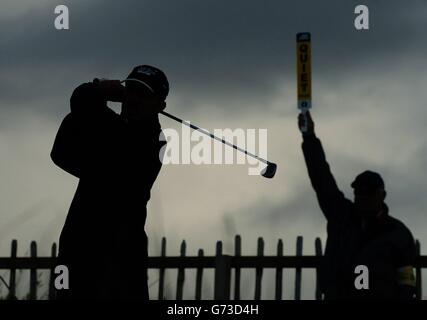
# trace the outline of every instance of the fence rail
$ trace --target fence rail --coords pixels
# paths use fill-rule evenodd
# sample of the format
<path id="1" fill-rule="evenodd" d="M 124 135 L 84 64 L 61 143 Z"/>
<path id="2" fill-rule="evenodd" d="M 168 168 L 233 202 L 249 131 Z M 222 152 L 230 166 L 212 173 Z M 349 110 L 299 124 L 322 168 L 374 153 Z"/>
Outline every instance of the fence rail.
<path id="1" fill-rule="evenodd" d="M 297 237 L 296 244 L 296 256 L 283 256 L 283 241 L 279 239 L 277 245 L 277 256 L 264 256 L 264 239 L 258 237 L 257 256 L 241 256 L 241 238 L 238 234 L 235 238 L 235 251 L 233 256 L 223 254 L 221 241 L 216 242 L 216 256 L 204 256 L 203 250 L 199 249 L 197 256 L 186 256 L 186 241 L 181 242 L 180 256 L 166 256 L 166 239 L 162 238 L 161 255 L 148 258 L 148 269 L 158 269 L 159 274 L 157 299 L 164 300 L 165 273 L 166 269 L 177 269 L 176 300 L 182 300 L 185 280 L 185 269 L 196 269 L 195 300 L 201 300 L 202 294 L 203 270 L 208 269 L 214 269 L 214 300 L 231 300 L 231 274 L 234 269 L 234 300 L 241 300 L 241 269 L 255 269 L 255 281 L 254 300 L 261 299 L 262 280 L 264 269 L 275 269 L 275 299 L 280 301 L 283 297 L 283 269 L 295 269 L 294 300 L 301 300 L 302 269 L 314 269 L 316 273 L 316 280 L 314 297 L 317 301 L 322 299 L 318 277 L 319 268 L 322 257 L 322 243 L 318 237 L 315 241 L 315 256 L 303 256 L 303 237 Z M 17 240 L 11 240 L 11 257 L 0 257 L 0 270 L 10 270 L 9 277 L 9 282 L 0 277 L 0 281 L 9 289 L 8 299 L 16 299 L 16 270 L 30 270 L 30 274 L 28 299 L 37 300 L 37 270 L 50 270 L 48 298 L 52 299 L 54 295 L 54 269 L 56 265 L 57 248 L 55 243 L 51 246 L 51 257 L 37 257 L 37 244 L 33 241 L 30 246 L 30 257 L 17 257 Z M 416 241 L 417 256 L 415 261 L 416 281 L 416 299 L 422 299 L 422 269 L 427 267 L 427 256 L 420 256 L 420 242 Z"/>

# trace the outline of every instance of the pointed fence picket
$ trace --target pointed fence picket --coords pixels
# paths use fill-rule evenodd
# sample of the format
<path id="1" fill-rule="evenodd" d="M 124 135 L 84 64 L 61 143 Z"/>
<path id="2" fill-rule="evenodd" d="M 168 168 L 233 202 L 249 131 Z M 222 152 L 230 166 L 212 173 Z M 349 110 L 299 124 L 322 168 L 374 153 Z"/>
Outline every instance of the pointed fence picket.
<path id="1" fill-rule="evenodd" d="M 177 300 L 182 300 L 183 294 L 183 290 L 185 278 L 185 268 L 181 266 L 181 267 L 178 268 L 177 285 L 176 301 Z M 184 259 L 185 259 L 186 245 L 185 239 L 181 244 L 181 251 L 180 249 L 181 254 L 180 256 Z"/>
<path id="2" fill-rule="evenodd" d="M 222 241 L 217 241 L 215 256 L 205 256 L 203 250 L 199 248 L 197 256 L 186 256 L 186 240 L 181 243 L 179 256 L 166 256 L 166 238 L 162 238 L 160 256 L 148 257 L 148 269 L 157 269 L 159 273 L 157 298 L 160 300 L 174 297 L 165 297 L 165 274 L 168 269 L 177 269 L 176 290 L 175 300 L 184 300 L 184 289 L 187 269 L 196 269 L 195 282 L 195 291 L 194 300 L 203 300 L 203 278 L 205 269 L 214 269 L 214 289 L 213 296 L 215 300 L 229 300 L 231 296 L 232 282 L 231 272 L 234 268 L 234 300 L 241 300 L 241 269 L 251 269 L 255 271 L 254 299 L 258 300 L 262 299 L 263 269 L 275 269 L 274 299 L 283 300 L 283 288 L 284 269 L 295 269 L 294 300 L 301 300 L 302 269 L 314 269 L 316 276 L 314 299 L 322 301 L 322 293 L 320 288 L 319 271 L 323 253 L 321 240 L 316 238 L 314 244 L 315 256 L 303 256 L 303 237 L 299 236 L 296 240 L 296 251 L 295 256 L 284 256 L 283 240 L 277 240 L 276 256 L 265 256 L 264 251 L 264 239 L 259 237 L 257 243 L 257 254 L 253 256 L 242 256 L 242 243 L 240 235 L 235 235 L 235 241 L 234 256 L 224 254 Z M 49 270 L 48 292 L 47 299 L 55 299 L 55 293 L 54 283 L 55 277 L 55 267 L 57 263 L 57 244 L 52 244 L 50 257 L 37 257 L 37 243 L 32 241 L 30 245 L 30 257 L 17 257 L 18 245 L 17 239 L 11 241 L 11 257 L 0 257 L 0 270 L 9 270 L 9 282 L 1 277 L 0 285 L 4 285 L 8 290 L 7 299 L 17 299 L 16 289 L 17 285 L 17 270 L 30 270 L 29 289 L 26 299 L 37 300 L 39 284 L 37 270 Z M 427 256 L 422 256 L 419 240 L 415 244 L 417 254 L 415 263 L 416 287 L 415 299 L 422 300 L 422 270 L 427 268 Z"/>
<path id="3" fill-rule="evenodd" d="M 203 268 L 199 267 L 197 268 L 196 279 L 195 300 L 201 300 L 202 294 L 202 286 L 203 272 Z M 198 253 L 198 257 L 202 258 L 204 254 L 202 249 L 199 249 Z"/>
<path id="4" fill-rule="evenodd" d="M 322 295 L 320 285 L 320 274 L 319 276 L 320 270 L 320 266 L 317 266 L 316 269 L 316 280 L 315 295 L 315 299 L 318 300 L 322 300 Z M 319 258 L 323 255 L 322 250 L 321 238 L 316 238 L 315 243 L 315 251 L 316 257 L 320 257 Z"/>
<path id="5" fill-rule="evenodd" d="M 240 267 L 235 267 L 235 274 L 234 293 L 234 300 L 240 300 L 240 285 L 241 275 L 241 271 Z M 235 238 L 235 257 L 240 257 L 241 255 L 241 239 L 240 235 L 236 235 Z"/>
<path id="6" fill-rule="evenodd" d="M 276 278 L 275 285 L 276 283 L 275 290 L 275 300 L 282 300 L 283 280 L 283 268 L 281 267 L 277 267 L 276 270 Z M 281 239 L 278 240 L 277 249 L 277 256 L 282 258 L 283 254 L 283 243 Z"/>
<path id="7" fill-rule="evenodd" d="M 55 277 L 54 268 L 53 264 L 50 269 L 49 284 L 48 298 L 49 300 L 53 300 L 55 297 L 54 279 Z M 52 246 L 51 251 L 51 255 L 52 259 L 56 259 L 57 253 L 56 243 L 55 242 Z"/>
<path id="8" fill-rule="evenodd" d="M 296 300 L 300 300 L 301 298 L 301 285 L 302 269 L 299 265 L 297 268 L 296 266 L 295 277 L 295 292 L 294 299 Z M 303 237 L 299 236 L 297 237 L 296 248 L 296 257 L 300 257 L 302 256 L 303 248 Z"/>
<path id="9" fill-rule="evenodd" d="M 164 300 L 165 296 L 164 295 L 164 286 L 165 272 L 165 268 L 161 267 L 160 269 L 159 267 L 159 283 L 158 300 Z M 161 248 L 161 257 L 164 258 L 166 257 L 166 238 L 163 237 L 162 239 Z"/>

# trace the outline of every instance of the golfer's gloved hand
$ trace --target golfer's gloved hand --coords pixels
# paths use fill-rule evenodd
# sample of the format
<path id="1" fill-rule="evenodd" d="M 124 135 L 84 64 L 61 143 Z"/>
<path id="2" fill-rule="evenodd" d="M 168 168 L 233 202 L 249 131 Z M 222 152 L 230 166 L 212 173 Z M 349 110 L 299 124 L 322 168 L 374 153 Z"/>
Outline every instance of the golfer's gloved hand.
<path id="1" fill-rule="evenodd" d="M 94 78 L 93 83 L 97 85 L 99 91 L 101 96 L 107 101 L 118 102 L 123 102 L 125 90 L 124 86 L 122 86 L 120 80 L 114 80 L 102 79 Z"/>
<path id="2" fill-rule="evenodd" d="M 306 111 L 305 114 L 301 113 L 298 116 L 298 125 L 299 129 L 304 137 L 307 136 L 315 136 L 314 126 L 314 122 L 311 117 L 311 115 L 309 111 Z M 307 129 L 305 132 L 302 130 L 305 125 Z"/>

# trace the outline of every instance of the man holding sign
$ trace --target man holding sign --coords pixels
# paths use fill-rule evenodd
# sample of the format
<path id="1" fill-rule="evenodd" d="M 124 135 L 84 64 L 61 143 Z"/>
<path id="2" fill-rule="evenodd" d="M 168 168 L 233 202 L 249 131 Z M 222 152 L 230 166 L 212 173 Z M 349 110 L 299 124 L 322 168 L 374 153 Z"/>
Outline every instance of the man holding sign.
<path id="1" fill-rule="evenodd" d="M 308 110 L 311 106 L 310 33 L 297 34 L 298 96 L 298 106 L 301 111 L 298 120 L 298 125 L 303 137 L 302 149 L 311 182 L 321 209 L 327 220 L 328 237 L 320 274 L 321 289 L 327 299 L 412 299 L 415 291 L 415 279 L 413 271 L 413 265 L 415 257 L 415 248 L 413 236 L 407 227 L 401 222 L 388 214 L 389 210 L 384 201 L 386 194 L 384 181 L 379 174 L 371 171 L 365 171 L 358 175 L 351 185 L 354 190 L 354 201 L 348 200 L 339 189 L 332 174 L 321 143 L 315 134 L 314 123 Z M 359 282 L 361 265 L 367 272 L 365 284 Z"/>

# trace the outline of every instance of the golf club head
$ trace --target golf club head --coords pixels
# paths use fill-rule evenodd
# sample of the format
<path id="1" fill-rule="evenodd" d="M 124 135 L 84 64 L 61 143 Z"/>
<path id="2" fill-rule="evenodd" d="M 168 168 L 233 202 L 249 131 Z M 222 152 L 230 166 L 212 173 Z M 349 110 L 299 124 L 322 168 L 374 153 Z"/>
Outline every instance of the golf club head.
<path id="1" fill-rule="evenodd" d="M 273 178 L 276 172 L 277 167 L 278 166 L 274 163 L 269 162 L 267 166 L 262 170 L 261 175 L 264 177 L 269 178 Z"/>

